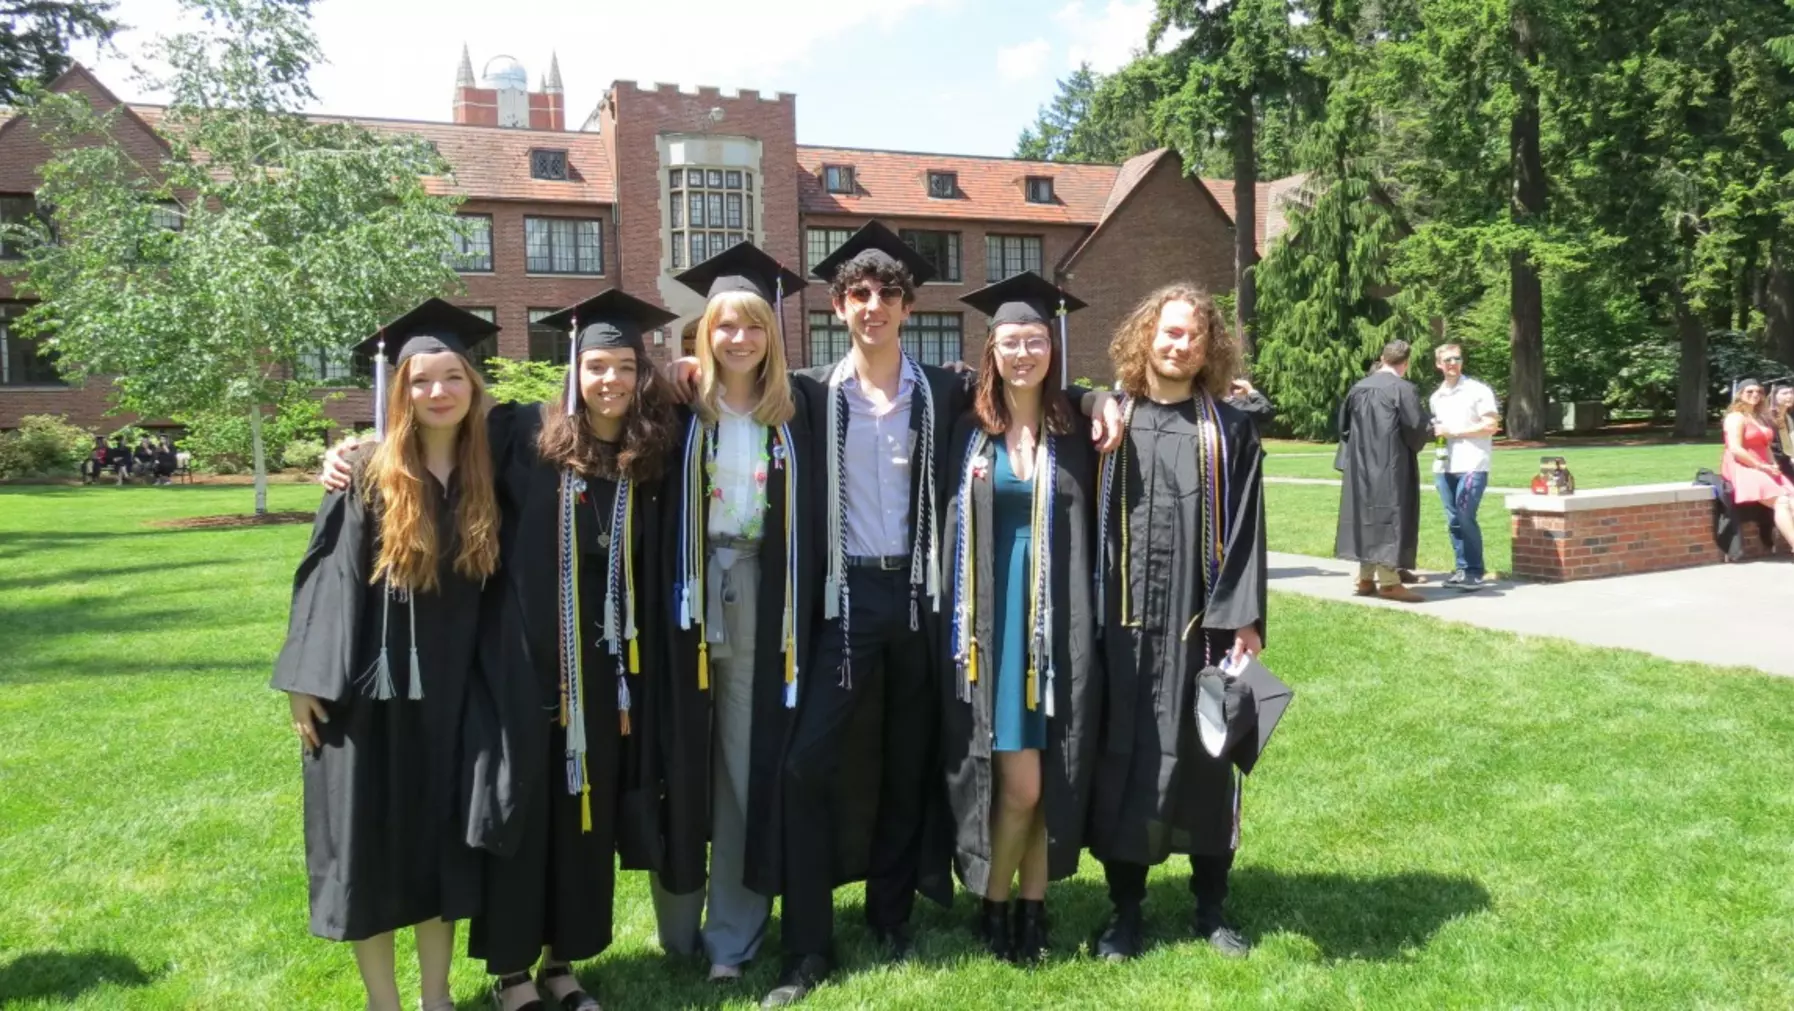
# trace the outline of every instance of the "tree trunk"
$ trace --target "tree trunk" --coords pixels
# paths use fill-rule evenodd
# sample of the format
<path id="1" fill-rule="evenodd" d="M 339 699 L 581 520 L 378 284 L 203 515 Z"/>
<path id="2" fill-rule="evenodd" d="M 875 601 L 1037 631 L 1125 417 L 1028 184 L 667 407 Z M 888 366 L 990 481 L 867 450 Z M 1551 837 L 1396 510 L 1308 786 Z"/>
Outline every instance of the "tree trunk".
<path id="1" fill-rule="evenodd" d="M 1680 438 L 1698 439 L 1705 437 L 1707 426 L 1708 351 L 1706 322 L 1690 306 L 1679 288 L 1672 297 L 1680 347 L 1674 434 Z"/>
<path id="2" fill-rule="evenodd" d="M 267 514 L 267 499 L 268 479 L 264 449 L 262 412 L 259 404 L 252 406 L 250 414 L 255 498 L 255 515 L 260 516 Z"/>
<path id="3" fill-rule="evenodd" d="M 1244 353 L 1251 356 L 1255 345 L 1256 299 L 1254 269 L 1258 261 L 1256 189 L 1257 175 L 1254 95 L 1251 90 L 1245 90 L 1237 97 L 1231 130 L 1233 161 L 1235 220 L 1235 300 L 1236 326 Z"/>
<path id="4" fill-rule="evenodd" d="M 1546 425 L 1546 402 L 1543 360 L 1542 294 L 1540 276 L 1524 250 L 1510 255 L 1510 330 L 1511 364 L 1505 425 L 1510 438 L 1535 439 L 1544 436 Z M 1513 176 L 1512 220 L 1518 225 L 1538 221 L 1546 210 L 1546 181 L 1541 156 L 1539 90 L 1530 74 L 1537 69 L 1538 56 L 1528 14 L 1516 4 L 1511 30 L 1516 54 L 1525 67 L 1514 81 L 1518 107 L 1510 126 L 1510 152 Z"/>
<path id="5" fill-rule="evenodd" d="M 1794 367 L 1794 271 L 1789 270 L 1785 252 L 1779 245 L 1772 250 L 1765 290 L 1765 306 L 1766 328 L 1770 353 L 1784 365 Z"/>

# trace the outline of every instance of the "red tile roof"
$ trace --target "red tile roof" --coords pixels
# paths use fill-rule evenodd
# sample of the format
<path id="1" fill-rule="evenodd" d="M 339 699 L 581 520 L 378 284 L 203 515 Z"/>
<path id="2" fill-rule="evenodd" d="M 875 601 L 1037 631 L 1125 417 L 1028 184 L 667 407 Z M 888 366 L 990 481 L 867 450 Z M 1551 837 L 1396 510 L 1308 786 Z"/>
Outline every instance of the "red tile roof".
<path id="1" fill-rule="evenodd" d="M 376 132 L 416 134 L 431 142 L 452 167 L 453 179 L 429 178 L 425 183 L 434 192 L 453 192 L 471 199 L 509 200 L 611 204 L 615 202 L 614 174 L 597 133 L 532 130 L 357 117 L 315 116 L 317 122 L 350 122 Z M 570 180 L 562 182 L 533 179 L 530 174 L 530 150 L 534 148 L 567 149 Z M 154 127 L 159 127 L 165 110 L 161 106 L 131 105 L 131 109 Z"/>
<path id="2" fill-rule="evenodd" d="M 799 146 L 797 150 L 800 211 L 806 214 L 841 214 L 871 217 L 920 217 L 1019 221 L 1052 224 L 1096 225 L 1101 219 L 1119 168 L 1113 165 L 1094 165 L 887 151 Z M 825 164 L 853 165 L 857 192 L 852 195 L 828 193 L 820 177 Z M 932 171 L 956 172 L 960 197 L 941 200 L 927 196 L 927 173 Z M 1029 175 L 1053 178 L 1055 202 L 1050 204 L 1029 203 L 1025 198 L 1024 181 Z"/>

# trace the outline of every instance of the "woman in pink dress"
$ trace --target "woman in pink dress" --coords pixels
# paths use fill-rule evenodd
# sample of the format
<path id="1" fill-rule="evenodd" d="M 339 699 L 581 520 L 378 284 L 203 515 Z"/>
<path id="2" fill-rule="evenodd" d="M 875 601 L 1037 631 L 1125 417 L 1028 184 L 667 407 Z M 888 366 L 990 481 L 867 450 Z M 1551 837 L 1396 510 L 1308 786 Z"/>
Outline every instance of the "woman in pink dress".
<path id="1" fill-rule="evenodd" d="M 1740 383 L 1736 398 L 1727 411 L 1723 421 L 1725 445 L 1722 461 L 1722 474 L 1732 485 L 1735 504 L 1761 504 L 1772 509 L 1775 524 L 1785 542 L 1794 546 L 1794 486 L 1772 460 L 1770 447 L 1775 434 L 1764 416 L 1764 387 L 1755 379 L 1746 379 Z"/>

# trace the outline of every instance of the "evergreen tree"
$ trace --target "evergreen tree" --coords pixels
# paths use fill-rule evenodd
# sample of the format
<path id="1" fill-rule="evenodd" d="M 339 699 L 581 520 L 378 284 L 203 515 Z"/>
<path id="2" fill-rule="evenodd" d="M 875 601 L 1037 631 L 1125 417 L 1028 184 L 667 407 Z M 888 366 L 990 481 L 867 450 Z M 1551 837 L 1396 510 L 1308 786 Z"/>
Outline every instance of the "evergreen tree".
<path id="1" fill-rule="evenodd" d="M 72 65 L 68 51 L 72 43 L 82 40 L 108 41 L 121 27 L 112 17 L 116 0 L 0 0 L 0 103 L 14 104 L 32 84 L 46 84 Z"/>
<path id="2" fill-rule="evenodd" d="M 1026 159 L 1086 163 L 1118 163 L 1160 145 L 1151 131 L 1143 108 L 1128 101 L 1125 89 L 1113 86 L 1114 79 L 1095 73 L 1086 62 L 1068 77 L 1058 82 L 1058 92 L 1050 105 L 1042 108 L 1034 125 L 1023 130 L 1014 156 Z"/>

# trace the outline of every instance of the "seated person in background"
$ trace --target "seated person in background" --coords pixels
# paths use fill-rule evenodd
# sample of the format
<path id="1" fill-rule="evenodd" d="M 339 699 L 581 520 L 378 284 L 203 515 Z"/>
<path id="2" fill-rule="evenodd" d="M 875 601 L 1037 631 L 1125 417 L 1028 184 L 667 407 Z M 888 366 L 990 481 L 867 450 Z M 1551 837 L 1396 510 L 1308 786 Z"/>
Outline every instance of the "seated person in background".
<path id="1" fill-rule="evenodd" d="M 1727 410 L 1723 422 L 1725 446 L 1722 456 L 1722 476 L 1732 484 L 1735 505 L 1760 504 L 1772 510 L 1776 528 L 1789 545 L 1794 545 L 1794 481 L 1784 475 L 1771 458 L 1770 447 L 1776 435 L 1764 414 L 1764 387 L 1756 379 L 1744 379 L 1739 384 L 1736 398 Z"/>
<path id="2" fill-rule="evenodd" d="M 123 437 L 115 437 L 107 451 L 106 467 L 115 475 L 116 483 L 122 484 L 129 475 L 131 470 L 132 462 L 131 452 L 124 444 Z"/>
<path id="3" fill-rule="evenodd" d="M 1794 482 L 1794 386 L 1781 385 L 1774 388 L 1770 400 L 1770 419 L 1774 437 L 1771 446 L 1772 456 L 1784 477 Z"/>
<path id="4" fill-rule="evenodd" d="M 150 436 L 144 434 L 132 454 L 132 471 L 135 476 L 146 479 L 153 479 L 155 471 L 155 448 Z"/>
<path id="5" fill-rule="evenodd" d="M 163 485 L 171 484 L 171 479 L 178 468 L 178 459 L 170 437 L 163 435 L 160 439 L 154 454 L 157 483 Z"/>
<path id="6" fill-rule="evenodd" d="M 81 469 L 82 478 L 84 483 L 96 481 L 107 467 L 108 451 L 105 439 L 99 436 L 95 436 L 93 446 L 87 458 L 82 462 Z"/>

